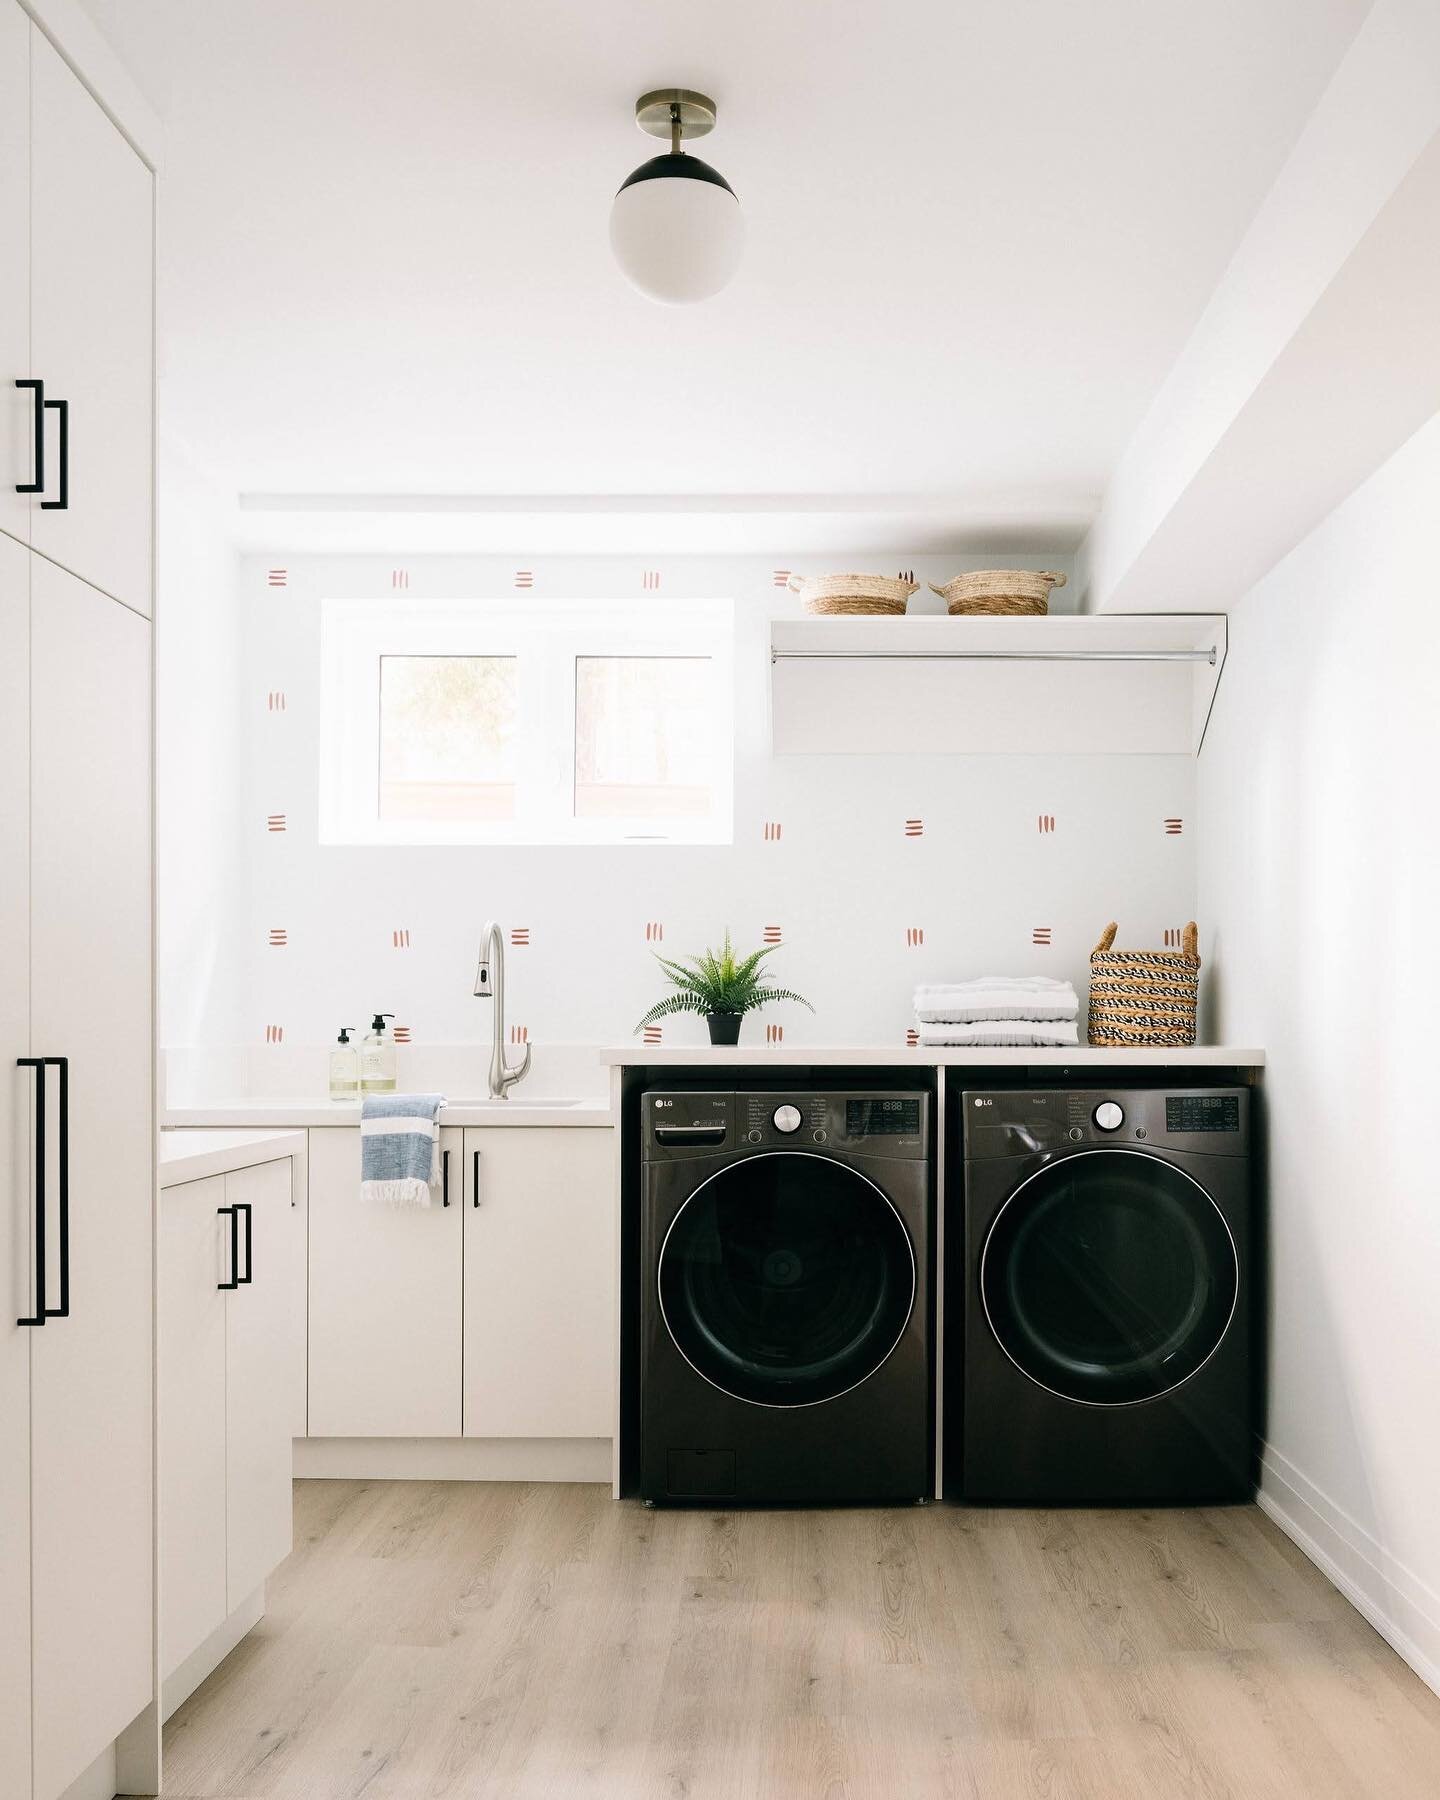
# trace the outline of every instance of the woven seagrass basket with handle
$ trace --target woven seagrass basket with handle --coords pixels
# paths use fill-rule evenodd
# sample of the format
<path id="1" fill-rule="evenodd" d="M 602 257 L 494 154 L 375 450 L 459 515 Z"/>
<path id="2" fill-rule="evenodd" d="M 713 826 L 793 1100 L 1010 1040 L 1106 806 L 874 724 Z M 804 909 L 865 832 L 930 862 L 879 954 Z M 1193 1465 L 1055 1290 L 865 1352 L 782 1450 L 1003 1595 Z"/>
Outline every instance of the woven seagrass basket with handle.
<path id="1" fill-rule="evenodd" d="M 1195 1044 L 1200 962 L 1197 925 L 1192 921 L 1183 928 L 1180 950 L 1144 951 L 1114 949 L 1118 925 L 1110 922 L 1091 956 L 1089 1043 L 1097 1047 L 1157 1046 L 1183 1047 Z"/>

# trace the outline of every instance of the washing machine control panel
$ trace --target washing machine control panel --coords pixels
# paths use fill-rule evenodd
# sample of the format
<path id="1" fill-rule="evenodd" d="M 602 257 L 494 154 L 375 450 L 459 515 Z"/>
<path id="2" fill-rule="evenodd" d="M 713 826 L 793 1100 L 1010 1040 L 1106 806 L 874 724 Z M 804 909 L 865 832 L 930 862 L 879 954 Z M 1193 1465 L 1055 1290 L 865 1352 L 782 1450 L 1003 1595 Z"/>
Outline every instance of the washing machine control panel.
<path id="1" fill-rule="evenodd" d="M 1166 1148 L 1197 1153 L 1243 1155 L 1247 1153 L 1249 1092 L 1245 1089 L 1155 1089 L 1106 1090 L 1093 1088 L 1065 1090 L 973 1091 L 962 1094 L 964 1153 L 968 1159 L 1050 1155 L 1093 1147 Z"/>
<path id="2" fill-rule="evenodd" d="M 930 1095 L 911 1092 L 682 1091 L 646 1093 L 642 1099 L 645 1158 L 651 1160 L 778 1148 L 821 1154 L 847 1151 L 900 1160 L 924 1159 L 929 1153 Z"/>

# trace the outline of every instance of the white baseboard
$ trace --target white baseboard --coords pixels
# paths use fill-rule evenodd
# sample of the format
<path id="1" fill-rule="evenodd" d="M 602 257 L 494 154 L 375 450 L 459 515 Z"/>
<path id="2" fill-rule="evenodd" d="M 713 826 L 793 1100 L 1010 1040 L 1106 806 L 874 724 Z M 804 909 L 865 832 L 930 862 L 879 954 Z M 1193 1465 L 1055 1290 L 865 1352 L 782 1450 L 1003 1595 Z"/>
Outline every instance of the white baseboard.
<path id="1" fill-rule="evenodd" d="M 167 1721 L 179 1707 L 223 1661 L 264 1615 L 265 1589 L 263 1581 L 227 1618 L 214 1632 L 164 1678 L 162 1685 L 162 1719 Z"/>
<path id="2" fill-rule="evenodd" d="M 1382 1545 L 1273 1446 L 1262 1445 L 1261 1485 L 1256 1499 L 1262 1510 L 1285 1532 L 1424 1681 L 1440 1695 L 1440 1597 L 1412 1571 L 1389 1554 Z"/>
<path id="3" fill-rule="evenodd" d="M 297 1479 L 445 1480 L 610 1483 L 612 1478 L 612 1443 L 610 1438 L 580 1439 L 457 1438 L 453 1439 L 311 1438 L 294 1440 L 294 1474 Z"/>

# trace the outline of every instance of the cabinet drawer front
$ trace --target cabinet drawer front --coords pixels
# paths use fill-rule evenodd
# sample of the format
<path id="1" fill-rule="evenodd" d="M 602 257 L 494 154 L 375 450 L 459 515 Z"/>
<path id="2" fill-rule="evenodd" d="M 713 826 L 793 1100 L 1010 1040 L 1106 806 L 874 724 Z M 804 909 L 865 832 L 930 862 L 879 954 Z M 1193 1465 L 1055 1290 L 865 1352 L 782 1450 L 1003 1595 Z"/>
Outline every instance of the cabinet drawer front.
<path id="1" fill-rule="evenodd" d="M 462 1208 L 458 1202 L 456 1167 L 461 1147 L 459 1132 L 444 1132 L 442 1143 L 451 1153 L 452 1205 L 393 1209 L 360 1201 L 360 1135 L 355 1128 L 320 1128 L 309 1136 L 309 1435 L 313 1437 L 456 1437 L 461 1429 Z"/>

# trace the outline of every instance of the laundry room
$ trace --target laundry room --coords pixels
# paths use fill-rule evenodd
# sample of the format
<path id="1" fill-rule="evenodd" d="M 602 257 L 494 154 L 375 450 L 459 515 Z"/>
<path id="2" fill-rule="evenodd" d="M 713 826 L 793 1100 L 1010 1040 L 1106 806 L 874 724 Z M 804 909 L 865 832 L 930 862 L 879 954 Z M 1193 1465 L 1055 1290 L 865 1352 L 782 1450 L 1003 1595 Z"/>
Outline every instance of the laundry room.
<path id="1" fill-rule="evenodd" d="M 0 335 L 12 362 L 0 508 L 0 1030 L 0 1283 L 0 1798 L 207 1800 L 1428 1800 L 1440 1790 L 1439 1213 L 1416 1125 L 1429 1114 L 1422 908 L 1440 885 L 1433 817 L 1440 618 L 1429 599 L 1440 430 L 1440 11 L 1420 0 L 836 3 L 382 0 L 0 0 Z"/>

